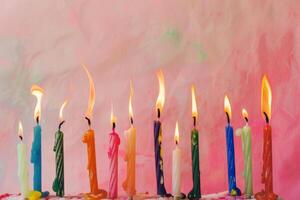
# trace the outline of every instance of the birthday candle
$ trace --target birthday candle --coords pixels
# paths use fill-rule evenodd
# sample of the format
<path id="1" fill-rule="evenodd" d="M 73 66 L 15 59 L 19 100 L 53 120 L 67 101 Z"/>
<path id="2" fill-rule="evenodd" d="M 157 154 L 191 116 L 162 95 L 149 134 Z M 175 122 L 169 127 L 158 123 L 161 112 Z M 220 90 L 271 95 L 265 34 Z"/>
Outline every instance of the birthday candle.
<path id="1" fill-rule="evenodd" d="M 19 128 L 18 135 L 20 139 L 19 143 L 17 144 L 18 160 L 18 175 L 20 184 L 21 194 L 21 195 L 24 199 L 28 197 L 29 193 L 29 186 L 28 175 L 29 177 L 28 171 L 28 167 L 26 155 L 26 145 L 23 141 L 23 129 L 22 124 L 23 123 L 19 122 Z"/>
<path id="2" fill-rule="evenodd" d="M 109 146 L 108 154 L 110 161 L 110 165 L 109 170 L 110 168 L 110 173 L 108 197 L 111 198 L 117 198 L 118 196 L 118 154 L 120 142 L 120 139 L 118 133 L 115 132 L 116 122 L 116 118 L 113 114 L 113 110 L 111 113 L 112 133 L 110 133 Z"/>
<path id="3" fill-rule="evenodd" d="M 179 133 L 178 122 L 177 120 L 176 125 L 174 138 L 175 142 L 175 149 L 173 150 L 172 157 L 172 193 L 174 197 L 181 197 L 181 150 L 178 145 L 179 141 Z"/>
<path id="4" fill-rule="evenodd" d="M 129 108 L 129 116 L 131 124 L 129 129 L 125 131 L 124 135 L 125 135 L 126 146 L 125 149 L 125 160 L 127 163 L 127 173 L 126 178 L 122 185 L 127 194 L 131 197 L 135 195 L 136 194 L 135 181 L 135 173 L 136 153 L 136 129 L 133 124 L 133 111 L 132 106 L 133 88 L 131 83 L 130 85 L 130 89 Z"/>

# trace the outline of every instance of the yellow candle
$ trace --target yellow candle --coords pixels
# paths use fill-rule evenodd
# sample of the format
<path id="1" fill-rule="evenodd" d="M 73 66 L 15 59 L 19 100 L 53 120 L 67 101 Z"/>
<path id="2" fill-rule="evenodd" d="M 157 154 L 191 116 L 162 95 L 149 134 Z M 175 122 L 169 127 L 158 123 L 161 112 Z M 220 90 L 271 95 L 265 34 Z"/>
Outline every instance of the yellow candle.
<path id="1" fill-rule="evenodd" d="M 132 83 L 131 85 L 131 89 L 129 101 L 129 114 L 131 125 L 129 129 L 124 132 L 125 138 L 125 146 L 126 144 L 125 151 L 125 160 L 127 163 L 127 173 L 125 181 L 123 183 L 123 188 L 129 196 L 132 196 L 136 194 L 135 183 L 135 178 L 136 148 L 136 129 L 133 125 L 133 119 L 132 100 L 133 92 Z"/>

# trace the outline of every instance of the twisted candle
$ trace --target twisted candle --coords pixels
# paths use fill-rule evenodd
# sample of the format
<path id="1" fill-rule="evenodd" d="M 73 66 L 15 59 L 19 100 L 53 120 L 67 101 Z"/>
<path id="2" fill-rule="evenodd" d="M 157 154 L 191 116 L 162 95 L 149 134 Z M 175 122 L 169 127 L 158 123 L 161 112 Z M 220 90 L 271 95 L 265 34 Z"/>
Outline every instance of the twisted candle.
<path id="1" fill-rule="evenodd" d="M 55 143 L 53 151 L 56 152 L 56 177 L 53 184 L 53 189 L 56 193 L 56 196 L 64 197 L 64 156 L 63 134 L 64 133 L 59 130 L 58 130 L 55 135 Z"/>
<path id="2" fill-rule="evenodd" d="M 118 196 L 118 153 L 120 141 L 120 139 L 117 133 L 113 130 L 114 131 L 110 134 L 110 138 L 108 155 L 110 159 L 110 175 L 109 186 L 108 197 L 111 198 L 117 198 Z"/>

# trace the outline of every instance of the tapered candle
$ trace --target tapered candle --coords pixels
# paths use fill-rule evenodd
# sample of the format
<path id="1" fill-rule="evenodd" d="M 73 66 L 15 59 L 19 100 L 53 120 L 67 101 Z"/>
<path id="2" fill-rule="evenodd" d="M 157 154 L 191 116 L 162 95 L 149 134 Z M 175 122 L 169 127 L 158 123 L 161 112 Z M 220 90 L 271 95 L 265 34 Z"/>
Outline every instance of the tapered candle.
<path id="1" fill-rule="evenodd" d="M 34 139 L 32 144 L 31 155 L 31 164 L 32 162 L 34 166 L 33 185 L 33 189 L 42 193 L 42 197 L 45 197 L 49 195 L 49 192 L 42 192 L 42 156 L 41 147 L 42 149 L 41 139 L 42 135 L 41 134 L 42 130 L 40 124 L 39 124 L 41 117 L 41 103 L 42 97 L 44 92 L 42 88 L 36 85 L 33 85 L 31 89 L 31 93 L 37 98 L 37 102 L 35 107 L 34 116 L 35 121 L 36 120 L 37 124 L 34 128 Z"/>
<path id="2" fill-rule="evenodd" d="M 118 154 L 120 142 L 120 139 L 118 133 L 117 134 L 115 130 L 116 126 L 116 118 L 113 114 L 113 110 L 111 113 L 112 132 L 110 133 L 109 140 L 109 145 L 108 156 L 110 160 L 110 166 L 109 164 L 110 173 L 109 186 L 108 197 L 111 198 L 117 198 L 118 196 Z"/>
<path id="3" fill-rule="evenodd" d="M 130 124 L 131 124 L 129 129 L 125 131 L 124 136 L 125 134 L 125 142 L 126 147 L 125 148 L 125 160 L 127 164 L 127 169 L 126 178 L 122 185 L 127 194 L 131 197 L 135 195 L 136 194 L 135 181 L 135 174 L 136 168 L 135 170 L 136 158 L 136 129 L 133 124 L 133 112 L 132 105 L 133 89 L 132 84 L 130 84 L 130 88 L 129 107 L 129 112 Z"/>
<path id="4" fill-rule="evenodd" d="M 56 176 L 53 185 L 53 189 L 55 193 L 56 191 L 56 196 L 63 197 L 65 192 L 64 191 L 64 134 L 61 130 L 61 128 L 64 122 L 65 122 L 63 119 L 63 110 L 66 105 L 67 105 L 67 101 L 65 101 L 62 105 L 60 109 L 59 116 L 60 120 L 60 124 L 59 125 L 58 130 L 55 134 L 55 142 L 53 150 L 55 152 L 56 170 Z"/>
<path id="5" fill-rule="evenodd" d="M 242 140 L 242 147 L 244 159 L 244 174 L 243 172 L 245 182 L 244 185 L 245 185 L 245 189 L 244 192 L 247 198 L 251 198 L 253 194 L 253 190 L 252 171 L 252 159 L 251 134 L 251 129 L 249 125 L 248 124 L 248 113 L 245 108 L 242 110 L 242 114 L 246 122 L 246 124 L 243 128 L 239 129 L 236 131 L 236 135 L 241 136 Z"/>
<path id="6" fill-rule="evenodd" d="M 235 162 L 235 158 L 234 143 L 233 132 L 233 128 L 230 124 L 231 116 L 231 108 L 229 100 L 227 96 L 225 96 L 224 103 L 224 110 L 226 114 L 228 123 L 225 129 L 226 133 L 227 154 L 228 172 L 228 180 L 229 190 L 230 195 L 235 196 L 240 196 L 241 194 L 240 190 L 236 185 L 236 181 Z"/>
<path id="7" fill-rule="evenodd" d="M 266 124 L 263 131 L 264 136 L 263 137 L 263 161 L 262 180 L 261 180 L 265 187 L 264 190 L 263 190 L 255 195 L 256 199 L 261 200 L 274 200 L 278 197 L 277 196 L 273 191 L 273 184 L 272 163 L 272 132 L 270 124 L 271 114 L 271 110 L 272 94 L 270 85 L 268 80 L 266 76 L 264 76 L 262 80 L 261 99 L 261 111 L 266 120 Z"/>
<path id="8" fill-rule="evenodd" d="M 178 122 L 177 120 L 176 125 L 174 138 L 175 142 L 175 149 L 173 150 L 172 159 L 172 195 L 175 197 L 181 197 L 181 150 L 178 146 L 179 140 L 179 133 Z"/>
<path id="9" fill-rule="evenodd" d="M 193 183 L 193 187 L 191 191 L 189 192 L 188 197 L 190 199 L 197 199 L 201 198 L 201 194 L 200 175 L 199 156 L 199 136 L 198 131 L 196 128 L 196 123 L 198 115 L 197 108 L 196 100 L 195 87 L 193 86 L 191 87 L 192 101 L 192 108 L 193 126 L 194 126 L 191 133 L 191 142 L 192 162 L 192 167 Z"/>
<path id="10" fill-rule="evenodd" d="M 17 144 L 18 162 L 18 174 L 22 198 L 28 198 L 29 194 L 29 185 L 28 176 L 29 176 L 27 159 L 26 146 L 26 145 L 23 141 L 23 129 L 22 124 L 23 123 L 19 122 L 19 126 L 18 135 L 20 139 L 19 143 Z"/>
<path id="11" fill-rule="evenodd" d="M 89 90 L 89 96 L 88 107 L 86 113 L 85 118 L 88 122 L 89 129 L 85 132 L 82 138 L 82 142 L 87 144 L 88 163 L 87 167 L 89 174 L 90 189 L 90 193 L 85 194 L 86 198 L 90 199 L 105 198 L 106 198 L 107 194 L 107 192 L 98 188 L 97 171 L 96 161 L 95 142 L 94 130 L 91 127 L 91 121 L 95 99 L 95 90 L 94 83 L 92 79 L 92 77 L 85 65 L 83 65 L 83 67 L 88 77 L 90 89 Z"/>
<path id="12" fill-rule="evenodd" d="M 164 177 L 163 168 L 162 147 L 162 126 L 160 120 L 160 118 L 164 103 L 165 99 L 165 95 L 164 78 L 163 73 L 160 69 L 157 74 L 158 79 L 159 83 L 159 94 L 156 103 L 157 116 L 157 120 L 154 121 L 154 144 L 155 162 L 156 178 L 157 194 L 161 196 L 170 196 L 172 195 L 168 194 L 165 188 L 165 184 Z"/>

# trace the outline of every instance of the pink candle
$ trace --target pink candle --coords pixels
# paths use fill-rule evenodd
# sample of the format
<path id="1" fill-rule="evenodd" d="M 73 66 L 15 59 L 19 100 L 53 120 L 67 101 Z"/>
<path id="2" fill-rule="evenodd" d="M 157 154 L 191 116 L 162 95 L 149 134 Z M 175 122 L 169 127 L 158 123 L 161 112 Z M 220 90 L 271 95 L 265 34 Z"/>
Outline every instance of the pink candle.
<path id="1" fill-rule="evenodd" d="M 110 171 L 109 188 L 109 192 L 108 197 L 111 198 L 117 198 L 118 196 L 118 150 L 119 152 L 120 139 L 118 133 L 115 132 L 116 120 L 116 119 L 113 115 L 113 111 L 111 114 L 111 119 L 113 128 L 112 129 L 112 133 L 110 133 L 109 148 L 108 152 L 108 156 L 110 160 Z"/>

